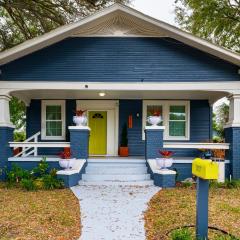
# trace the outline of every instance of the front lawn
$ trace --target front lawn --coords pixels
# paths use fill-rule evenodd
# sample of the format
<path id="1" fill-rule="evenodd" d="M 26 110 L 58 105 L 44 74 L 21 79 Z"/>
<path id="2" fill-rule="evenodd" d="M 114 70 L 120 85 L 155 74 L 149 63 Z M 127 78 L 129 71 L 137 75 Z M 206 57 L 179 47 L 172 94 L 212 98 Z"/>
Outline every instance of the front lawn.
<path id="1" fill-rule="evenodd" d="M 149 207 L 145 214 L 145 226 L 147 234 L 147 239 L 150 240 L 171 239 L 170 236 L 166 237 L 166 234 L 173 229 L 186 225 L 195 225 L 196 211 L 196 205 L 195 201 L 196 197 L 196 190 L 191 188 L 175 188 L 177 189 L 163 190 L 161 191 L 154 196 L 149 203 Z M 210 192 L 209 217 L 209 225 L 222 229 L 230 233 L 240 239 L 240 189 L 230 189 L 218 188 L 216 189 L 211 189 Z M 216 236 L 216 232 L 210 232 L 210 239 L 226 239 L 219 236 Z M 193 229 L 189 230 L 193 232 Z"/>
<path id="2" fill-rule="evenodd" d="M 69 189 L 60 189 L 48 191 L 46 190 L 41 190 L 33 192 L 27 192 L 19 188 L 6 188 L 6 184 L 0 183 L 0 211 L 1 215 L 0 220 L 0 239 L 5 240 L 74 240 L 79 238 L 80 234 L 80 217 L 79 202 Z"/>

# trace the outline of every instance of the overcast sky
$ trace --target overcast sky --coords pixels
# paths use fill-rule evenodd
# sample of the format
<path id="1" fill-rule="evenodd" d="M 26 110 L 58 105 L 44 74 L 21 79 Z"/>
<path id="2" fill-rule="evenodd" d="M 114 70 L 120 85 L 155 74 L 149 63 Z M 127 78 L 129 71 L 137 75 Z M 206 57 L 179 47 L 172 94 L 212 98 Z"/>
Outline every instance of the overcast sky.
<path id="1" fill-rule="evenodd" d="M 176 25 L 174 19 L 175 18 L 174 11 L 174 1 L 176 0 L 133 0 L 132 2 L 132 6 L 138 10 L 144 13 L 160 20 L 164 21 L 173 25 Z"/>

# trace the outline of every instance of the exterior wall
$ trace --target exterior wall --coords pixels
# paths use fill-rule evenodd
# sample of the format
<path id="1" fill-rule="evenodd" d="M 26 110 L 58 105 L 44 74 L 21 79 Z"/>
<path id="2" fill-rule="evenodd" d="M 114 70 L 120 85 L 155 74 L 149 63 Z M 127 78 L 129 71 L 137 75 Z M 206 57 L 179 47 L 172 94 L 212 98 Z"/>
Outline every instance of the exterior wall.
<path id="1" fill-rule="evenodd" d="M 128 116 L 131 115 L 133 116 L 133 129 L 128 129 L 129 153 L 132 156 L 144 155 L 145 149 L 145 145 L 142 139 L 142 100 L 119 100 L 119 143 L 121 143 L 121 134 L 123 125 L 128 122 Z M 207 100 L 190 100 L 190 138 L 189 142 L 202 142 L 211 139 L 211 108 Z M 177 157 L 194 157 L 199 155 L 199 151 L 191 149 L 172 149 Z"/>
<path id="2" fill-rule="evenodd" d="M 133 120 L 133 128 L 128 130 L 129 152 L 130 156 L 144 156 L 145 152 L 145 145 L 142 139 L 142 100 L 119 100 L 119 145 L 121 142 L 121 136 L 123 125 L 128 122 L 128 116 L 132 114 Z M 207 100 L 190 100 L 190 142 L 200 142 L 205 141 L 211 138 L 211 118 L 210 120 L 211 113 L 211 109 Z M 27 136 L 29 137 L 41 130 L 41 100 L 32 100 L 30 105 L 27 111 Z M 76 107 L 76 100 L 66 100 L 66 141 L 69 141 L 69 133 L 68 126 L 73 125 L 72 120 L 73 112 Z M 190 149 L 173 149 L 176 157 L 194 157 L 199 155 L 199 151 Z M 55 155 L 59 153 L 63 149 L 49 148 L 44 149 L 39 149 L 39 155 Z"/>
<path id="3" fill-rule="evenodd" d="M 51 46 L 14 61 L 1 67 L 2 75 L 0 75 L 0 79 L 6 80 L 37 81 L 69 81 L 92 82 L 176 82 L 199 81 L 239 81 L 238 67 L 172 39 L 168 38 L 147 38 L 137 37 L 133 38 L 111 37 L 106 38 L 102 37 L 69 38 Z"/>

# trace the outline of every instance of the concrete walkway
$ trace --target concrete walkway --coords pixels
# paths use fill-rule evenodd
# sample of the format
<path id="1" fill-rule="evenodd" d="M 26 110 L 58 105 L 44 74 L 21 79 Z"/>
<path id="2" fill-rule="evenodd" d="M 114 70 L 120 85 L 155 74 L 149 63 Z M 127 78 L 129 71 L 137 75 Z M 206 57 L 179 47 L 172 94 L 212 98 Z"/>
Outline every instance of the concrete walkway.
<path id="1" fill-rule="evenodd" d="M 153 186 L 140 187 L 128 186 L 108 186 L 76 186 L 71 189 L 80 201 L 82 230 L 82 234 L 79 240 L 144 240 L 145 236 L 143 214 L 147 207 L 147 204 L 153 195 L 158 192 L 160 188 Z"/>

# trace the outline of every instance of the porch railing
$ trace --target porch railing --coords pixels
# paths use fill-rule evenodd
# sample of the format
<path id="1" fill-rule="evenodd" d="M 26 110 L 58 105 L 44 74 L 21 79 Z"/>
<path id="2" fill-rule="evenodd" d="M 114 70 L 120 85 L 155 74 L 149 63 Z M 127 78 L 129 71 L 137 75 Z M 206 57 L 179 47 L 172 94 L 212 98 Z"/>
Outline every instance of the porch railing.
<path id="1" fill-rule="evenodd" d="M 22 148 L 22 151 L 16 154 L 14 157 L 25 157 L 33 155 L 34 156 L 38 156 L 38 148 L 53 148 L 58 147 L 62 148 L 66 147 L 70 147 L 70 143 L 68 142 L 39 142 L 38 139 L 39 135 L 40 137 L 41 132 L 38 132 L 24 141 L 25 142 L 9 142 L 10 147 L 14 148 L 12 149 Z"/>

